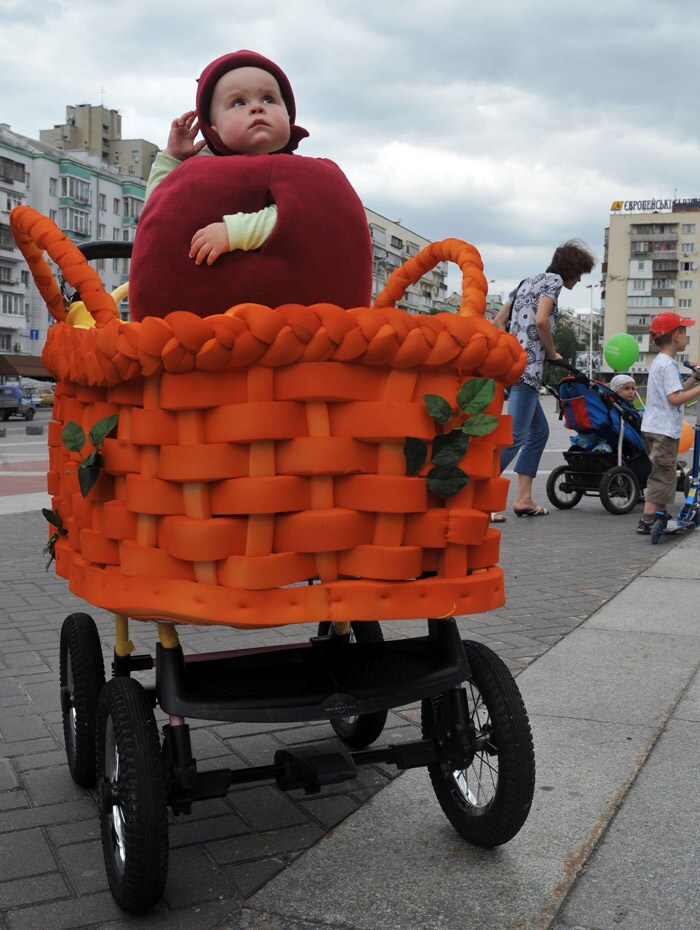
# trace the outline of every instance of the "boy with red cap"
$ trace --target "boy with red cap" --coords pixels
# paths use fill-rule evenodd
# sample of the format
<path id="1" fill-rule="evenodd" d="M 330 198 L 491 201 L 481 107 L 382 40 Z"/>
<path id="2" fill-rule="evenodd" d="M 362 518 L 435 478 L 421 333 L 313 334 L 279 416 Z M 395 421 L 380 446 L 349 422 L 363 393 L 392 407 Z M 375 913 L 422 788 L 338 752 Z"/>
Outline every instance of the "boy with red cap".
<path id="1" fill-rule="evenodd" d="M 295 124 L 296 108 L 292 88 L 284 72 L 275 63 L 253 51 L 243 50 L 219 57 L 204 69 L 198 81 L 196 107 L 172 122 L 167 147 L 157 156 L 149 179 L 146 204 L 139 223 L 133 251 L 130 284 L 131 315 L 136 321 L 147 315 L 163 316 L 173 310 L 186 309 L 203 316 L 223 312 L 235 303 L 252 302 L 266 304 L 331 302 L 346 307 L 368 304 L 371 292 L 371 246 L 367 221 L 361 201 L 338 166 L 329 160 L 291 155 L 308 132 Z M 206 145 L 216 158 L 194 158 Z M 198 132 L 205 138 L 195 143 Z"/>
<path id="2" fill-rule="evenodd" d="M 636 533 L 649 535 L 656 520 L 661 518 L 665 526 L 670 516 L 667 510 L 675 498 L 677 479 L 677 456 L 683 421 L 684 404 L 700 396 L 700 382 L 695 371 L 684 382 L 675 356 L 686 349 L 688 342 L 686 328 L 695 324 L 695 320 L 682 317 L 672 312 L 662 312 L 650 322 L 650 335 L 660 351 L 650 366 L 645 410 L 641 426 L 652 468 L 646 487 L 644 513 L 637 526 Z"/>

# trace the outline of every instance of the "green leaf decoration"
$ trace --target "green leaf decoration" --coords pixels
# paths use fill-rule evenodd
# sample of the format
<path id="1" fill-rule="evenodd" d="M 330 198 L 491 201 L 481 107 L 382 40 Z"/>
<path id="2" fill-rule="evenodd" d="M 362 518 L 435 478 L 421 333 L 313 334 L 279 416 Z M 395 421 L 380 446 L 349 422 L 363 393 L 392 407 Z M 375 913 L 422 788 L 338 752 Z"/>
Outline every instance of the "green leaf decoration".
<path id="1" fill-rule="evenodd" d="M 476 414 L 468 419 L 462 426 L 461 430 L 468 435 L 481 436 L 486 435 L 494 430 L 498 424 L 498 418 L 487 414 Z"/>
<path id="2" fill-rule="evenodd" d="M 429 490 L 438 497 L 445 498 L 451 497 L 464 487 L 470 480 L 468 475 L 459 467 L 452 465 L 440 465 L 433 468 L 427 475 L 426 480 Z"/>
<path id="3" fill-rule="evenodd" d="M 446 399 L 439 395 L 431 394 L 425 394 L 423 398 L 427 411 L 434 421 L 440 424 L 448 423 L 453 414 L 452 408 Z"/>
<path id="4" fill-rule="evenodd" d="M 432 443 L 432 461 L 436 466 L 449 465 L 455 465 L 462 460 L 469 444 L 469 436 L 464 433 L 461 429 L 455 429 L 446 434 L 435 436 Z"/>
<path id="5" fill-rule="evenodd" d="M 475 414 L 480 412 L 486 408 L 492 401 L 495 395 L 495 383 L 494 379 L 474 378 L 462 385 L 457 395 L 457 403 L 460 409 L 468 414 Z"/>
<path id="6" fill-rule="evenodd" d="M 85 443 L 85 435 L 83 430 L 80 425 L 73 421 L 69 421 L 65 426 L 62 432 L 62 443 L 67 450 L 77 452 L 81 451 Z"/>
<path id="7" fill-rule="evenodd" d="M 56 527 L 60 535 L 66 535 L 67 533 L 63 526 L 62 520 L 58 512 L 44 508 L 42 508 L 42 513 L 47 521 L 52 525 Z"/>
<path id="8" fill-rule="evenodd" d="M 118 415 L 115 414 L 96 422 L 91 429 L 89 433 L 89 437 L 90 441 L 95 448 L 101 447 L 105 439 L 115 428 L 118 422 Z"/>
<path id="9" fill-rule="evenodd" d="M 96 452 L 94 452 L 84 458 L 78 469 L 78 477 L 81 493 L 86 498 L 90 491 L 98 479 L 99 475 L 104 463 L 103 456 Z"/>
<path id="10" fill-rule="evenodd" d="M 417 475 L 427 458 L 427 445 L 424 440 L 413 437 L 406 437 L 403 448 L 404 455 L 406 462 L 406 471 L 407 475 Z"/>

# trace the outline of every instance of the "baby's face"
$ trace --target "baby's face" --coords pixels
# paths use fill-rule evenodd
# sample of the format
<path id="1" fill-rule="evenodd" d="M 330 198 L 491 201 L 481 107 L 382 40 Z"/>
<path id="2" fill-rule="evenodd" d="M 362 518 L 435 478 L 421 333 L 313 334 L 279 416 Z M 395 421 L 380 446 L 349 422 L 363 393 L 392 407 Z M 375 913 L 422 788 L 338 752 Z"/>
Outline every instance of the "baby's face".
<path id="1" fill-rule="evenodd" d="M 257 67 L 241 67 L 226 73 L 217 81 L 212 98 L 210 117 L 212 127 L 226 147 L 239 154 L 261 154 L 274 152 L 283 148 L 289 140 L 291 130 L 288 113 L 277 80 L 269 73 Z"/>
<path id="2" fill-rule="evenodd" d="M 636 386 L 634 382 L 629 382 L 616 390 L 618 395 L 624 400 L 630 403 L 634 400 L 636 390 Z"/>

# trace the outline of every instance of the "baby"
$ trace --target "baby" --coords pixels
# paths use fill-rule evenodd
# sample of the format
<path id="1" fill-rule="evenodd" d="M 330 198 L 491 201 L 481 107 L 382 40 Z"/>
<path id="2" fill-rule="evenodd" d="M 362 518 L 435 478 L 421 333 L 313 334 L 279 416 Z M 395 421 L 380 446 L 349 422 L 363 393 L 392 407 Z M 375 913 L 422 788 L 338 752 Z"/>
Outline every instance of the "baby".
<path id="1" fill-rule="evenodd" d="M 174 310 L 188 310 L 203 316 L 221 312 L 238 303 L 252 302 L 275 306 L 287 303 L 309 304 L 327 302 L 349 307 L 370 303 L 372 262 L 368 225 L 361 201 L 338 166 L 326 159 L 308 158 L 292 154 L 308 132 L 296 124 L 296 105 L 290 82 L 277 64 L 254 52 L 243 50 L 222 56 L 204 69 L 198 83 L 196 109 L 172 121 L 166 149 L 155 160 L 147 188 L 147 202 L 139 222 L 132 259 L 130 302 L 132 319 L 139 320 L 148 315 L 163 316 Z M 197 157 L 205 145 L 216 158 Z"/>
<path id="2" fill-rule="evenodd" d="M 611 390 L 618 394 L 620 398 L 628 404 L 634 406 L 634 399 L 636 395 L 636 384 L 632 376 L 625 374 L 617 374 L 612 379 L 610 383 Z"/>

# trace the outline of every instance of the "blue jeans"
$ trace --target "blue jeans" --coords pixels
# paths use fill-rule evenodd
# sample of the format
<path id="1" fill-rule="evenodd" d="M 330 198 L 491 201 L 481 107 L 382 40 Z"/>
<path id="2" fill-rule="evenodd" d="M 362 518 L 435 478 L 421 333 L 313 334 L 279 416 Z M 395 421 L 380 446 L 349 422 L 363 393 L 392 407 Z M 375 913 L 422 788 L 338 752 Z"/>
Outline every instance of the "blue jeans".
<path id="1" fill-rule="evenodd" d="M 512 416 L 513 443 L 500 451 L 500 468 L 502 473 L 520 451 L 514 471 L 535 478 L 542 454 L 549 435 L 549 429 L 546 417 L 540 403 L 538 391 L 533 387 L 520 381 L 509 389 L 508 412 Z"/>

